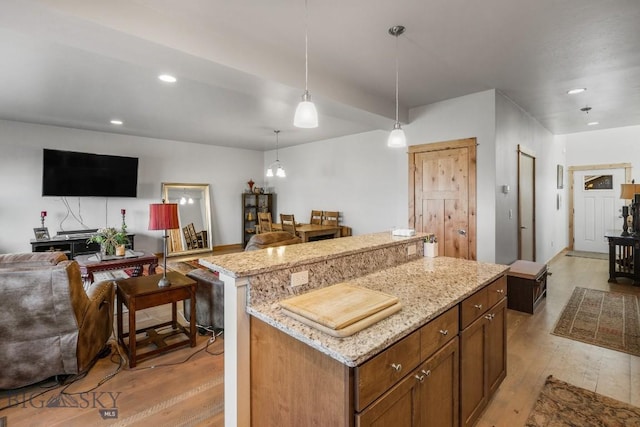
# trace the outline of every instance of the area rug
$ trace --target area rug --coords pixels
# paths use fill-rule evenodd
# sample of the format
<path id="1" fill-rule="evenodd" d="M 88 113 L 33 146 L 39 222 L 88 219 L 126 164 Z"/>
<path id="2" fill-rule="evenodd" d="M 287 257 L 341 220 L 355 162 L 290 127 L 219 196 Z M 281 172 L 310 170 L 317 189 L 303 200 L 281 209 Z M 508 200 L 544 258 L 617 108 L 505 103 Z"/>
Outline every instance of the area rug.
<path id="1" fill-rule="evenodd" d="M 601 426 L 640 427 L 640 408 L 635 407 L 611 398 L 606 397 L 559 380 L 549 376 L 526 422 L 526 427 L 577 426 L 590 427 Z"/>
<path id="2" fill-rule="evenodd" d="M 640 356 L 640 310 L 639 301 L 636 295 L 612 292 L 576 287 L 562 312 L 552 334 L 623 352 L 638 356 Z"/>
<path id="3" fill-rule="evenodd" d="M 566 256 L 587 258 L 596 259 L 608 260 L 608 254 L 606 253 L 591 252 L 583 251 L 570 251 L 566 253 Z"/>

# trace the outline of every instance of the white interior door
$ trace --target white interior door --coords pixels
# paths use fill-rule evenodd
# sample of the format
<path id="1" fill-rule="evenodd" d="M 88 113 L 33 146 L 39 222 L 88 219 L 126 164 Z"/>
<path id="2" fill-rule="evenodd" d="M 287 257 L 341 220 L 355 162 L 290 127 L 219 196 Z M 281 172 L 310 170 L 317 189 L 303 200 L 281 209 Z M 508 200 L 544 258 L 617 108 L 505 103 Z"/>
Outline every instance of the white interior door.
<path id="1" fill-rule="evenodd" d="M 574 249 L 578 251 L 585 251 L 607 253 L 608 249 L 607 239 L 603 236 L 607 230 L 622 229 L 621 211 L 624 201 L 620 199 L 620 185 L 624 183 L 625 169 L 583 170 L 574 172 L 573 190 L 574 194 Z"/>

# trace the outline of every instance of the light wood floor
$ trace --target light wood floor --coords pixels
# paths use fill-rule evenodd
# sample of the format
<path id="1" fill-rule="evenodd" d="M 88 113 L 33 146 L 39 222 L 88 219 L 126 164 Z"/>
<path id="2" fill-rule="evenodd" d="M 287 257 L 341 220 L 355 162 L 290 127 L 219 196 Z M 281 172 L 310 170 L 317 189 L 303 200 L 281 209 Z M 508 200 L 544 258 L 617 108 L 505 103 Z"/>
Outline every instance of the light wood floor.
<path id="1" fill-rule="evenodd" d="M 507 376 L 477 425 L 478 427 L 497 426 L 523 426 L 548 375 L 572 384 L 640 407 L 640 358 L 623 353 L 556 336 L 551 333 L 561 312 L 576 286 L 603 290 L 640 294 L 640 287 L 634 287 L 629 284 L 608 284 L 608 261 L 559 255 L 548 265 L 552 274 L 548 279 L 548 296 L 533 315 L 507 310 L 508 355 Z"/>
<path id="2" fill-rule="evenodd" d="M 551 376 L 640 407 L 640 358 L 549 334 L 575 286 L 640 294 L 640 287 L 633 287 L 628 284 L 608 284 L 608 261 L 575 257 L 559 256 L 548 265 L 552 274 L 548 280 L 548 296 L 533 315 L 508 310 L 508 372 L 506 378 L 476 426 L 519 426 L 523 425 L 547 376 Z M 121 425 L 224 426 L 223 413 L 200 420 L 196 414 L 206 414 L 222 409 L 210 407 L 220 404 L 223 394 L 223 354 L 213 355 L 200 351 L 188 361 L 172 366 L 163 365 L 180 362 L 205 346 L 209 338 L 199 335 L 197 347 L 178 350 L 141 362 L 136 369 L 130 370 L 125 366 L 114 378 L 97 388 L 95 392 L 104 394 L 101 401 L 108 402 L 109 393 L 117 393 L 118 420 L 101 420 L 94 403 L 84 408 L 43 408 L 46 399 L 60 391 L 53 390 L 27 404 L 0 411 L 0 418 L 7 417 L 8 426 L 58 426 Z M 115 371 L 118 365 L 107 359 L 101 359 L 87 377 L 69 388 L 68 392 L 89 390 L 105 376 Z M 138 321 L 141 325 L 166 318 L 166 308 L 143 310 Z M 0 392 L 0 407 L 5 406 L 10 398 L 15 401 L 21 396 Z M 211 353 L 221 353 L 223 349 L 222 337 L 208 347 Z M 38 393 L 43 390 L 39 385 L 22 391 L 26 394 Z"/>

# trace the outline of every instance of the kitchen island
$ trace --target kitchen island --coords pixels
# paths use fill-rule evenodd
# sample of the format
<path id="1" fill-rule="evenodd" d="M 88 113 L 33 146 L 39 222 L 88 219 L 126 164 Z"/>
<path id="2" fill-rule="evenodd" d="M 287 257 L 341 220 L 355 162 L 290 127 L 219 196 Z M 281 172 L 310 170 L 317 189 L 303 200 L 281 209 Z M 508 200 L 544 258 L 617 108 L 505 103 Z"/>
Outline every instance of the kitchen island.
<path id="1" fill-rule="evenodd" d="M 403 402 L 412 407 L 420 402 L 384 398 L 389 395 L 418 396 L 425 393 L 404 380 L 417 376 L 420 384 L 429 376 L 445 382 L 452 388 L 447 394 L 442 383 L 439 394 L 453 400 L 449 413 L 458 421 L 458 372 L 477 371 L 469 379 L 481 378 L 478 387 L 467 387 L 476 394 L 464 400 L 472 403 L 472 416 L 462 415 L 472 423 L 488 400 L 490 382 L 499 384 L 506 373 L 504 327 L 504 295 L 506 266 L 447 258 L 422 258 L 423 236 L 398 238 L 386 233 L 371 234 L 202 259 L 201 264 L 218 271 L 225 284 L 225 425 L 364 425 L 391 415 L 397 422 L 397 416 L 388 411 L 389 402 Z M 403 305 L 403 310 L 347 338 L 334 338 L 280 313 L 278 302 L 282 299 L 341 282 L 346 282 L 396 295 Z M 308 283 L 294 288 L 290 286 L 292 273 L 308 274 Z M 465 350 L 482 353 L 468 358 L 471 363 L 467 368 L 459 353 Z M 485 373 L 484 363 L 499 360 L 491 372 Z M 444 369 L 422 369 L 435 362 Z M 410 425 L 416 425 L 417 417 L 412 415 Z M 500 326 L 491 334 L 491 323 Z"/>

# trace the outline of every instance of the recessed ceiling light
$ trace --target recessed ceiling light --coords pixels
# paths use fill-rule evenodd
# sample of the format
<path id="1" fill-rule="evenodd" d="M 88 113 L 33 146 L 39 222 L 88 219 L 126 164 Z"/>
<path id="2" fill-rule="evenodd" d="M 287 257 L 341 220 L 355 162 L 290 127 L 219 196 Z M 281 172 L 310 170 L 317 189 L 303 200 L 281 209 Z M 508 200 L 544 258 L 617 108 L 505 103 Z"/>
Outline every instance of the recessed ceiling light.
<path id="1" fill-rule="evenodd" d="M 597 121 L 591 121 L 593 122 L 588 122 L 587 125 L 590 126 L 598 125 L 600 123 Z"/>
<path id="2" fill-rule="evenodd" d="M 581 93 L 587 90 L 585 89 L 587 88 L 576 88 L 567 91 L 567 94 L 571 95 Z"/>
<path id="3" fill-rule="evenodd" d="M 174 83 L 178 80 L 174 76 L 166 74 L 161 74 L 163 75 L 159 75 L 158 78 L 159 79 L 164 82 L 170 83 Z"/>
<path id="4" fill-rule="evenodd" d="M 123 121 L 122 120 L 114 119 L 110 121 L 111 124 L 116 125 L 123 125 Z"/>

